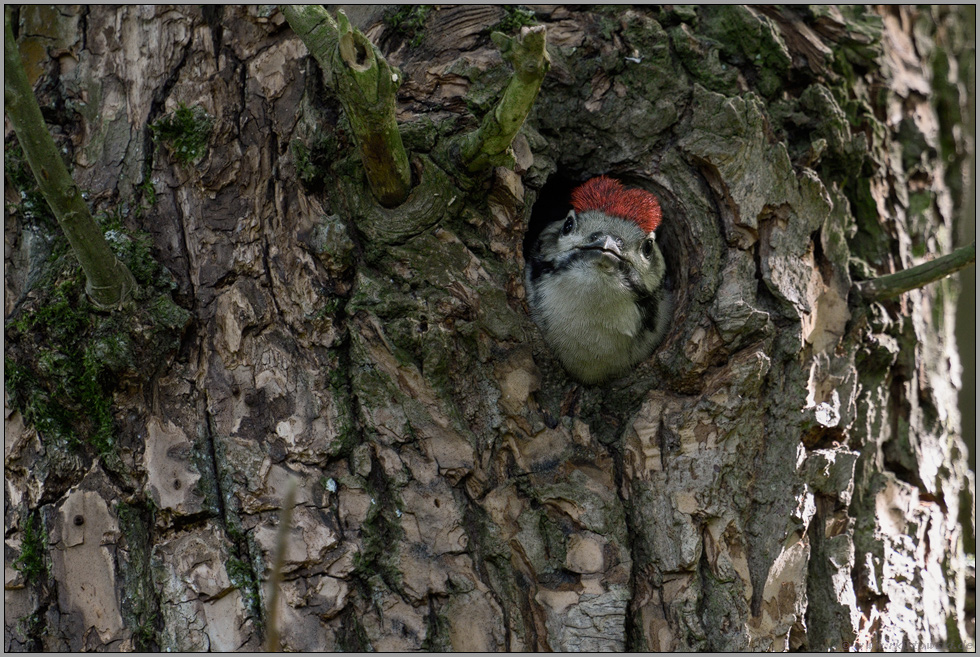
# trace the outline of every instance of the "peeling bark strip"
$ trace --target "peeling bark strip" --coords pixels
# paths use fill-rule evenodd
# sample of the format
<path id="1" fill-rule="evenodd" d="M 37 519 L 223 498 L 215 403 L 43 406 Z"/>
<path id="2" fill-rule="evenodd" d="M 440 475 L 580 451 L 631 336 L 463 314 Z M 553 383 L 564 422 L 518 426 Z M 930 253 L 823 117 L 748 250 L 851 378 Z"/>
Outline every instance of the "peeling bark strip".
<path id="1" fill-rule="evenodd" d="M 440 6 L 389 15 L 377 7 L 351 7 L 348 17 L 404 75 L 397 111 L 404 142 L 421 164 L 418 185 L 398 208 L 375 203 L 337 96 L 304 61 L 305 44 L 269 6 L 95 6 L 23 6 L 19 34 L 45 115 L 72 145 L 73 172 L 81 188 L 112 190 L 93 207 L 122 206 L 155 193 L 156 205 L 123 216 L 127 228 L 149 232 L 153 254 L 176 278 L 175 296 L 194 318 L 173 360 L 114 387 L 111 399 L 118 463 L 110 465 L 86 445 L 74 448 L 14 410 L 5 415 L 5 648 L 12 650 L 257 650 L 278 629 L 278 648 L 297 651 L 752 650 L 884 650 L 971 647 L 968 572 L 973 485 L 954 401 L 959 367 L 951 327 L 956 287 L 945 281 L 866 308 L 866 321 L 854 321 L 853 284 L 951 250 L 951 221 L 961 206 L 968 82 L 959 78 L 973 54 L 960 8 L 683 6 L 571 7 Z M 560 189 L 602 173 L 658 194 L 665 218 L 659 234 L 677 308 L 665 345 L 630 375 L 597 389 L 569 381 L 527 315 L 522 282 L 524 237 L 567 201 Z M 512 146 L 515 168 L 496 167 L 468 189 L 454 176 L 450 146 L 490 115 L 515 72 L 489 38 L 494 31 L 514 35 L 532 21 L 546 26 L 551 67 Z M 8 325 L 17 299 L 39 295 L 37 271 L 48 244 L 43 221 L 10 200 L 4 227 Z M 215 118 L 207 152 L 190 167 L 152 148 L 148 126 L 184 103 Z M 298 479 L 291 524 L 281 519 L 292 477 Z M 52 339 L 39 363 L 72 358 Z M 278 599 L 268 594 L 273 573 L 281 573 Z"/>
<path id="2" fill-rule="evenodd" d="M 115 257 L 94 219 L 78 187 L 72 179 L 48 130 L 27 77 L 18 47 L 10 26 L 9 13 L 5 11 L 4 64 L 4 102 L 5 110 L 44 197 L 54 213 L 85 273 L 87 281 L 86 290 L 93 303 L 103 308 L 116 308 L 127 300 L 136 283 L 128 268 Z"/>
<path id="3" fill-rule="evenodd" d="M 320 5 L 284 6 L 282 12 L 328 75 L 342 103 L 359 147 L 362 161 L 371 189 L 380 204 L 389 208 L 398 206 L 406 199 L 411 188 L 411 173 L 407 156 L 395 118 L 395 93 L 403 81 L 400 72 L 389 65 L 377 49 L 359 30 L 353 29 L 343 11 L 339 11 L 336 23 Z"/>

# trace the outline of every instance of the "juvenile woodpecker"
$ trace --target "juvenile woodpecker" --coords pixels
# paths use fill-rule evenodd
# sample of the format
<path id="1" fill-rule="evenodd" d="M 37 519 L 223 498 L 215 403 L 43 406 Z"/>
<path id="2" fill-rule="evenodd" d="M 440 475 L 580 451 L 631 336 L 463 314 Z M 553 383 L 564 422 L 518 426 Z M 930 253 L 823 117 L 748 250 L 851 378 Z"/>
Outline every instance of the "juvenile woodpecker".
<path id="1" fill-rule="evenodd" d="M 572 190 L 571 199 L 572 209 L 565 218 L 546 227 L 533 247 L 526 271 L 526 288 L 532 317 L 541 330 L 548 344 L 570 374 L 583 383 L 596 384 L 622 375 L 651 354 L 666 334 L 670 313 L 670 301 L 664 288 L 665 262 L 655 239 L 655 231 L 661 220 L 661 209 L 656 196 L 643 190 L 626 188 L 616 180 L 601 175 Z"/>

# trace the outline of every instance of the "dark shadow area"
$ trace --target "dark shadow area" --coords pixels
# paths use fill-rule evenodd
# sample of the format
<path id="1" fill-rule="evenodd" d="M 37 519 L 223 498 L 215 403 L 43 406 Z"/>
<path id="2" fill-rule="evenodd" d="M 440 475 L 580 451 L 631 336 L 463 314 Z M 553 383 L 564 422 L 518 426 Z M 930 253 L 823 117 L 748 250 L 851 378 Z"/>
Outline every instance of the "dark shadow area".
<path id="1" fill-rule="evenodd" d="M 563 219 L 571 208 L 570 197 L 572 190 L 584 181 L 568 177 L 560 172 L 555 172 L 547 181 L 540 191 L 532 210 L 526 234 L 523 243 L 523 251 L 526 261 L 531 254 L 531 249 L 537 241 L 540 234 L 548 224 Z"/>

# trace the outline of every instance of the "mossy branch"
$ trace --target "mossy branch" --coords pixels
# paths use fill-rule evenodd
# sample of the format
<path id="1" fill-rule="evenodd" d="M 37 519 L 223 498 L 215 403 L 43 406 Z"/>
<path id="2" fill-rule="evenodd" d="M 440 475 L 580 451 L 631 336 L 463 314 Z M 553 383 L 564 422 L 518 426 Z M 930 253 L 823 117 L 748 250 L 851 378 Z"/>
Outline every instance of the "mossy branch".
<path id="1" fill-rule="evenodd" d="M 329 85 L 333 87 L 332 54 L 336 50 L 339 38 L 338 25 L 331 15 L 320 5 L 280 5 L 280 9 L 292 29 L 302 40 L 310 52 L 320 65 L 327 79 Z"/>
<path id="2" fill-rule="evenodd" d="M 550 67 L 550 60 L 546 47 L 546 28 L 542 25 L 523 27 L 517 37 L 509 37 L 496 31 L 490 36 L 500 50 L 503 57 L 513 65 L 514 72 L 501 98 L 495 108 L 485 116 L 479 129 L 462 137 L 459 150 L 462 162 L 469 171 L 473 172 L 494 166 L 513 166 L 514 160 L 511 145 L 534 103 L 544 78 Z"/>
<path id="3" fill-rule="evenodd" d="M 43 196 L 51 208 L 83 269 L 87 279 L 86 290 L 93 303 L 104 308 L 115 307 L 127 300 L 136 283 L 129 269 L 115 257 L 83 198 L 78 187 L 72 179 L 46 126 L 24 68 L 20 53 L 9 22 L 9 16 L 5 14 L 4 65 L 4 100 L 5 110 Z"/>
<path id="4" fill-rule="evenodd" d="M 860 297 L 866 301 L 881 300 L 893 297 L 912 289 L 918 288 L 952 274 L 975 262 L 975 241 L 971 244 L 960 248 L 952 253 L 902 271 L 865 281 L 855 283 L 854 288 Z"/>
<path id="5" fill-rule="evenodd" d="M 395 94 L 402 81 L 400 72 L 388 64 L 380 53 L 366 37 L 351 26 L 345 14 L 340 10 L 336 21 L 319 5 L 291 6 L 280 7 L 290 25 L 320 64 L 341 101 L 353 131 L 372 192 L 380 204 L 388 208 L 398 206 L 407 198 L 411 188 L 411 170 L 395 117 Z"/>

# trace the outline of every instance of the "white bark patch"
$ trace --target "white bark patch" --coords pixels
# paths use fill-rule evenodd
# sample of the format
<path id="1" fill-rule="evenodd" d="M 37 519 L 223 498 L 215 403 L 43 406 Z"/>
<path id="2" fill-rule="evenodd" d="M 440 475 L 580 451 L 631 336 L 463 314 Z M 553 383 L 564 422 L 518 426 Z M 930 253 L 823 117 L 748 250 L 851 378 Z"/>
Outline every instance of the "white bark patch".
<path id="1" fill-rule="evenodd" d="M 75 489 L 68 494 L 57 515 L 58 526 L 55 531 L 61 538 L 51 551 L 54 578 L 60 584 L 57 588 L 59 608 L 75 616 L 73 626 L 79 638 L 94 631 L 103 645 L 121 639 L 124 629 L 116 592 L 115 564 L 110 547 L 114 547 L 120 529 L 104 500 L 97 492 Z"/>
<path id="2" fill-rule="evenodd" d="M 335 577 L 323 576 L 315 586 L 310 601 L 320 607 L 320 613 L 321 617 L 328 619 L 342 611 L 346 603 L 350 589 L 346 581 Z"/>
<path id="3" fill-rule="evenodd" d="M 449 622 L 449 639 L 454 652 L 494 652 L 503 649 L 502 611 L 486 591 L 478 590 L 454 596 L 443 611 Z"/>
<path id="4" fill-rule="evenodd" d="M 565 563 L 566 568 L 573 572 L 584 574 L 597 573 L 604 570 L 604 564 L 603 547 L 606 541 L 597 535 L 589 533 L 576 534 L 569 537 Z"/>
<path id="5" fill-rule="evenodd" d="M 806 609 L 806 579 L 810 550 L 809 541 L 797 534 L 793 534 L 770 568 L 764 589 L 761 615 L 750 620 L 748 626 L 751 650 L 787 651 L 790 647 L 790 633 L 797 626 L 802 627 L 802 622 Z"/>
<path id="6" fill-rule="evenodd" d="M 254 58 L 249 65 L 249 73 L 250 79 L 257 81 L 261 87 L 266 100 L 272 100 L 278 98 L 291 80 L 287 79 L 286 72 L 293 70 L 286 63 L 297 60 L 306 54 L 307 50 L 301 41 L 297 39 L 284 41 L 275 47 L 266 49 L 256 54 Z"/>
<path id="7" fill-rule="evenodd" d="M 541 380 L 540 373 L 535 364 L 530 349 L 517 349 L 508 358 L 495 368 L 495 373 L 501 392 L 500 402 L 506 412 L 512 415 L 520 415 L 526 408 L 530 395 L 539 389 Z"/>
<path id="8" fill-rule="evenodd" d="M 822 425 L 826 427 L 836 427 L 840 421 L 840 400 L 839 395 L 836 390 L 832 391 L 831 402 L 823 402 L 817 405 L 815 409 L 815 416 L 817 421 Z"/>
<path id="9" fill-rule="evenodd" d="M 850 317 L 850 312 L 847 305 L 847 290 L 843 290 L 838 286 L 832 284 L 825 287 L 821 284 L 815 288 L 811 286 L 810 292 L 811 296 L 810 305 L 812 310 L 809 316 L 803 316 L 803 336 L 805 341 L 812 344 L 815 352 L 824 352 L 832 349 L 839 341 L 844 332 L 846 324 Z"/>
<path id="10" fill-rule="evenodd" d="M 216 321 L 218 330 L 217 346 L 224 359 L 230 366 L 238 361 L 237 356 L 242 344 L 243 331 L 248 327 L 253 325 L 260 316 L 255 309 L 242 289 L 236 285 L 218 298 L 217 305 Z"/>
<path id="11" fill-rule="evenodd" d="M 151 417 L 147 423 L 146 449 L 144 453 L 144 467 L 147 474 L 147 488 L 150 496 L 158 508 L 168 510 L 178 515 L 187 515 L 201 512 L 203 497 L 194 490 L 201 475 L 187 462 L 193 445 L 182 429 L 168 420 L 165 425 L 158 417 Z"/>
<path id="12" fill-rule="evenodd" d="M 493 490 L 489 493 L 484 501 L 484 507 L 495 525 L 501 529 L 502 538 L 508 541 L 520 530 L 516 522 L 525 509 L 525 504 L 515 491 L 513 486 L 504 486 Z"/>
<path id="13" fill-rule="evenodd" d="M 244 613 L 242 597 L 238 590 L 232 590 L 228 595 L 206 602 L 202 606 L 206 620 L 206 631 L 210 652 L 228 652 L 240 650 L 242 646 L 243 634 L 241 630 L 241 619 Z"/>

